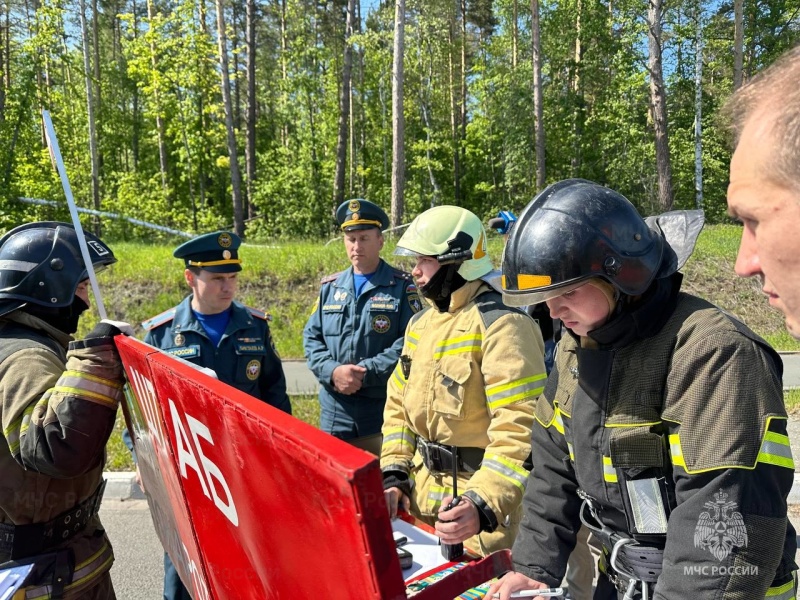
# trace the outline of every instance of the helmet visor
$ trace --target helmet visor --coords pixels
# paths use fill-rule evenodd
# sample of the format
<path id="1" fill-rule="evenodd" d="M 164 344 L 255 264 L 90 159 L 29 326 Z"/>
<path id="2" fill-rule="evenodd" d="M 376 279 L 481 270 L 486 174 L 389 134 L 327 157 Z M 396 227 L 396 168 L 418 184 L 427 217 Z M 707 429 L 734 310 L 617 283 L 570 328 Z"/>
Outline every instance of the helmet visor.
<path id="1" fill-rule="evenodd" d="M 583 278 L 544 288 L 520 290 L 508 290 L 505 275 L 502 278 L 502 294 L 504 303 L 510 306 L 518 307 L 535 305 L 560 296 L 576 289 L 587 283 L 587 278 Z"/>
<path id="2" fill-rule="evenodd" d="M 414 257 L 415 258 L 419 256 L 423 256 L 422 254 L 416 251 L 400 246 L 396 246 L 393 255 Z"/>

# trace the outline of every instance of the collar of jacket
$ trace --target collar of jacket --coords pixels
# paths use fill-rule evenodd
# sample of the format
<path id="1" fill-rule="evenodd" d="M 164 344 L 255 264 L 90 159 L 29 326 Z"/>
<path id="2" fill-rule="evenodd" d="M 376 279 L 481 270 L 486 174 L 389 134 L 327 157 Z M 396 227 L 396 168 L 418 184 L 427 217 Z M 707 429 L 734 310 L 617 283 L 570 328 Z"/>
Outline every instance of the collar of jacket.
<path id="1" fill-rule="evenodd" d="M 177 306 L 173 322 L 173 330 L 178 331 L 196 331 L 205 336 L 206 334 L 205 329 L 195 317 L 191 307 L 192 293 Z M 226 333 L 251 326 L 254 321 L 248 310 L 239 302 L 234 300 L 231 305 L 231 315 L 230 320 L 226 329 Z"/>
<path id="2" fill-rule="evenodd" d="M 362 290 L 362 295 L 369 289 L 381 286 L 390 286 L 394 284 L 394 270 L 381 258 L 377 269 Z M 335 287 L 344 288 L 350 291 L 354 291 L 354 271 L 352 266 L 340 274 L 333 284 Z"/>
<path id="3" fill-rule="evenodd" d="M 641 298 L 628 302 L 620 301 L 615 314 L 609 322 L 589 333 L 589 337 L 596 342 L 600 348 L 619 348 L 627 346 L 635 341 L 651 337 L 660 331 L 674 311 L 683 276 L 679 273 L 675 273 L 667 277 L 655 280 Z"/>
<path id="4" fill-rule="evenodd" d="M 462 309 L 478 295 L 484 291 L 488 291 L 494 289 L 491 285 L 481 279 L 466 282 L 462 287 L 452 293 L 450 297 L 450 301 L 448 313 L 454 313 Z M 422 296 L 423 300 L 439 313 L 435 303 L 431 300 Z"/>
<path id="5" fill-rule="evenodd" d="M 55 340 L 67 350 L 69 342 L 75 339 L 72 335 L 63 332 L 40 319 L 23 311 L 18 309 L 4 316 L 3 318 L 30 328 L 36 330 L 42 331 Z"/>

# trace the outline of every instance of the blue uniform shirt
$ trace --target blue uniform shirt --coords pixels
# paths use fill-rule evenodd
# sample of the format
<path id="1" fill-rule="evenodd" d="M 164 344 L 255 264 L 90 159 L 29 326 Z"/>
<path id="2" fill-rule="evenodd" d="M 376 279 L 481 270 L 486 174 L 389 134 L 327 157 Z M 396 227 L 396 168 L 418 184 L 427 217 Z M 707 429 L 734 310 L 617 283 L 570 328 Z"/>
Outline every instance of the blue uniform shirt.
<path id="1" fill-rule="evenodd" d="M 230 320 L 219 344 L 215 347 L 209 336 L 191 309 L 191 294 L 177 306 L 143 323 L 146 333 L 145 342 L 168 353 L 185 359 L 199 366 L 210 368 L 216 372 L 219 380 L 291 414 L 291 406 L 286 391 L 286 383 L 280 359 L 275 351 L 265 314 L 234 301 L 231 307 Z"/>
<path id="2" fill-rule="evenodd" d="M 319 297 L 304 330 L 304 350 L 309 368 L 321 383 L 320 394 L 322 429 L 345 438 L 372 434 L 380 431 L 387 381 L 399 358 L 406 326 L 412 315 L 422 308 L 416 287 L 410 275 L 381 260 L 379 266 L 359 295 L 355 294 L 353 267 L 323 279 Z M 347 395 L 337 392 L 331 382 L 332 371 L 341 364 L 357 364 L 367 369 L 361 389 L 355 394 Z M 348 422 L 352 424 L 355 435 L 347 435 Z M 359 423 L 360 415 L 366 422 Z"/>

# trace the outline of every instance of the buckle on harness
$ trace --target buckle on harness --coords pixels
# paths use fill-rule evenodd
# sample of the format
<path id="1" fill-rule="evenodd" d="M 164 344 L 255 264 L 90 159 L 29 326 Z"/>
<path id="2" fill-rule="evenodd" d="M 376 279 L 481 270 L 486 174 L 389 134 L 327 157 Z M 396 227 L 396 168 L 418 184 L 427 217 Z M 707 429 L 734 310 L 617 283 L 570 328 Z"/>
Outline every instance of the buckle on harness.
<path id="1" fill-rule="evenodd" d="M 655 584 L 662 570 L 663 549 L 644 545 L 628 535 L 622 535 L 614 531 L 599 518 L 597 508 L 593 499 L 580 489 L 577 494 L 584 500 L 579 513 L 580 521 L 602 542 L 604 556 L 608 556 L 606 575 L 619 591 L 624 593 L 624 600 L 633 600 L 637 587 L 641 588 L 642 600 L 649 600 L 651 584 Z"/>

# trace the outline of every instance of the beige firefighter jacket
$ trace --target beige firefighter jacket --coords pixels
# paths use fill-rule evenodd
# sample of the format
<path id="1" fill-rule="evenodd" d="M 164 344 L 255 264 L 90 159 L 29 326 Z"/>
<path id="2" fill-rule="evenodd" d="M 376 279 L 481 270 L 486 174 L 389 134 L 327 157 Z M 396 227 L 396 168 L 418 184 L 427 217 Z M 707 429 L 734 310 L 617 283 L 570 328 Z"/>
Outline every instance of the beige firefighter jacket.
<path id="1" fill-rule="evenodd" d="M 452 476 L 448 473 L 432 473 L 427 470 L 417 449 L 417 436 L 442 444 L 485 449 L 483 462 L 475 473 L 459 473 L 458 492 L 474 491 L 494 514 L 498 527 L 494 533 L 486 532 L 466 542 L 467 546 L 483 554 L 512 545 L 521 513 L 520 505 L 529 472 L 524 465 L 529 456 L 534 401 L 542 391 L 546 377 L 543 359 L 543 342 L 538 326 L 528 315 L 503 305 L 499 294 L 482 280 L 470 282 L 452 294 L 449 310 L 443 313 L 432 307 L 417 314 L 407 326 L 402 354 L 411 358 L 411 367 L 407 380 L 400 362 L 390 378 L 384 417 L 381 467 L 385 470 L 403 470 L 413 479 L 412 514 L 432 524 L 444 497 L 452 494 Z"/>
<path id="2" fill-rule="evenodd" d="M 46 523 L 74 508 L 92 495 L 101 483 L 106 444 L 113 429 L 117 409 L 122 393 L 122 367 L 110 337 L 78 341 L 30 315 L 17 311 L 0 319 L 0 344 L 18 349 L 0 361 L 0 418 L 4 440 L 0 447 L 0 523 L 19 525 Z M 80 598 L 111 568 L 114 553 L 96 515 L 83 531 L 61 544 L 47 545 L 47 551 L 68 547 L 72 549 L 75 565 L 72 582 L 65 589 L 64 599 Z M 41 581 L 26 589 L 26 597 L 49 597 Z M 9 560 L 9 555 L 0 554 L 0 563 Z"/>

